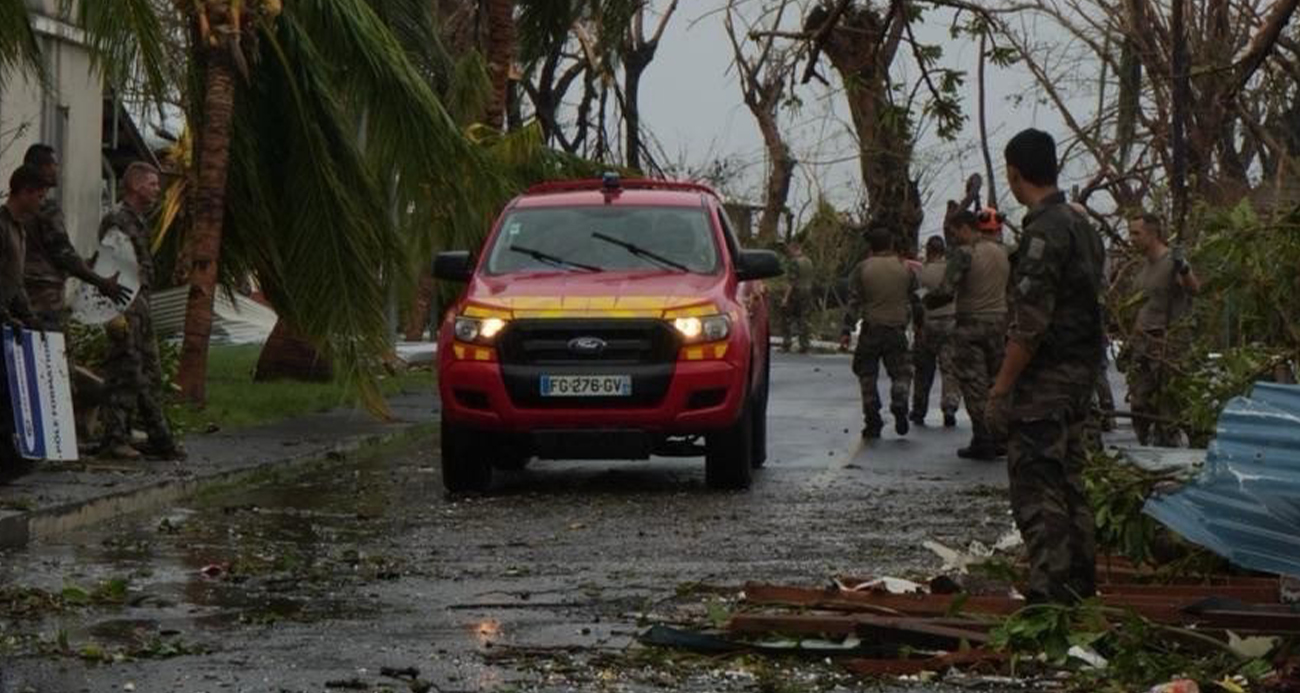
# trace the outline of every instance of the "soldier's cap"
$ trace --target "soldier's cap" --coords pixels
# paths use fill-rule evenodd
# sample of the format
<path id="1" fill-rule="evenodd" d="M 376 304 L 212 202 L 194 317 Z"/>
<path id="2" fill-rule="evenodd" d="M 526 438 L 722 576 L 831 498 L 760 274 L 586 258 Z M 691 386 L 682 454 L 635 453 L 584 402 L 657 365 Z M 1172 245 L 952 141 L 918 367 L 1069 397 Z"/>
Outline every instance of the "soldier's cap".
<path id="1" fill-rule="evenodd" d="M 992 206 L 981 209 L 977 214 L 978 230 L 988 232 L 996 232 L 1001 230 L 1002 225 L 1007 219 L 1006 215 L 1002 213 Z"/>

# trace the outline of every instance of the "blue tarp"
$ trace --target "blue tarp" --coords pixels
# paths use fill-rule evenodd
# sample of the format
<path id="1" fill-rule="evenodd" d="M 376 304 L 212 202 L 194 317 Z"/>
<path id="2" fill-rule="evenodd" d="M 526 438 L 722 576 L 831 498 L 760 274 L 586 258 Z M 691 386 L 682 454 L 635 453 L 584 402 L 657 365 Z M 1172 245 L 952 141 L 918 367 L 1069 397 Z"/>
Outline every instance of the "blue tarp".
<path id="1" fill-rule="evenodd" d="M 1300 577 L 1300 386 L 1258 382 L 1248 397 L 1235 398 L 1227 405 L 1217 424 L 1216 437 L 1207 450 L 1204 472 L 1193 482 L 1175 492 L 1149 499 L 1144 512 L 1194 543 L 1204 547 L 1245 568 Z"/>

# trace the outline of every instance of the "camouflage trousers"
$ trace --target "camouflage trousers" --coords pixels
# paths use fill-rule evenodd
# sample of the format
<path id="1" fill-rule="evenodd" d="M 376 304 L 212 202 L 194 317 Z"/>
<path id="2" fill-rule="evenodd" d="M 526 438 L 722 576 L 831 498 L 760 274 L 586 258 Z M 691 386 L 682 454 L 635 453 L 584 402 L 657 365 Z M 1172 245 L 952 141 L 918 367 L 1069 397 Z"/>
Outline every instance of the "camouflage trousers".
<path id="1" fill-rule="evenodd" d="M 39 329 L 45 330 L 64 331 L 68 312 L 68 308 L 64 299 L 64 284 L 49 282 L 37 282 L 28 281 L 25 288 L 32 311 L 35 315 L 39 324 Z"/>
<path id="2" fill-rule="evenodd" d="M 782 313 L 783 327 L 782 348 L 788 352 L 791 347 L 793 341 L 797 336 L 801 352 L 807 352 L 810 347 L 811 341 L 810 313 L 812 306 L 811 296 L 806 292 L 796 290 L 791 292 L 788 303 L 783 307 Z"/>
<path id="3" fill-rule="evenodd" d="M 1177 345 L 1168 343 L 1163 332 L 1139 332 L 1132 334 L 1128 347 L 1131 354 L 1127 370 L 1127 377 L 1134 429 L 1141 444 L 1165 447 L 1176 447 L 1180 437 L 1178 427 L 1170 423 L 1176 416 L 1163 391 L 1170 373 L 1166 362 L 1171 354 L 1177 353 Z"/>
<path id="4" fill-rule="evenodd" d="M 914 375 L 912 398 L 912 413 L 923 416 L 928 411 L 930 394 L 937 371 L 941 378 L 941 411 L 945 414 L 955 414 L 961 402 L 961 394 L 955 370 L 954 354 L 955 348 L 954 337 L 955 319 L 951 317 L 926 319 L 922 335 L 916 343 L 913 353 Z"/>
<path id="5" fill-rule="evenodd" d="M 882 361 L 890 381 L 890 410 L 896 416 L 907 416 L 908 410 L 909 390 L 913 375 L 905 327 L 874 325 L 864 323 L 853 359 L 852 370 L 859 379 L 861 391 L 864 422 L 867 428 L 877 430 L 882 427 L 881 404 L 877 382 Z"/>
<path id="6" fill-rule="evenodd" d="M 999 443 L 989 432 L 984 420 L 988 395 L 1002 362 L 1005 350 L 1006 320 L 1003 316 L 988 317 L 958 316 L 954 336 L 954 369 L 973 429 L 974 443 Z"/>
<path id="7" fill-rule="evenodd" d="M 132 425 L 137 419 L 148 435 L 150 446 L 161 449 L 171 449 L 174 443 L 163 409 L 161 388 L 162 378 L 160 359 L 147 303 L 141 296 L 126 312 L 123 317 L 110 322 L 106 327 L 108 349 L 105 361 L 107 400 L 102 413 L 104 447 L 130 443 Z"/>
<path id="8" fill-rule="evenodd" d="M 1049 372 L 1024 375 L 1012 395 L 1008 423 L 1008 467 L 1013 515 L 1028 549 L 1030 575 L 1027 597 L 1032 601 L 1069 603 L 1095 594 L 1095 527 L 1082 476 L 1088 453 L 1087 425 L 1095 384 L 1096 365 L 1066 364 L 1052 366 Z"/>

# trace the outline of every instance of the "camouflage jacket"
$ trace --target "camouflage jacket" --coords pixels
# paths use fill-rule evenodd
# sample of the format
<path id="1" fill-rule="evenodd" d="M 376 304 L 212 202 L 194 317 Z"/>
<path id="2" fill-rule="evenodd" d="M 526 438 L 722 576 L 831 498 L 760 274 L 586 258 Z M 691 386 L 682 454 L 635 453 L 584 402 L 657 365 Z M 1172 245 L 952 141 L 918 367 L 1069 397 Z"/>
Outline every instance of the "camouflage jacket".
<path id="1" fill-rule="evenodd" d="M 1056 193 L 1039 202 L 1025 217 L 1024 230 L 1012 279 L 1009 338 L 1028 348 L 1034 354 L 1026 372 L 1048 369 L 1058 364 L 1086 364 L 1094 367 L 1100 364 L 1103 351 L 1103 332 L 1101 302 L 1104 249 L 1100 237 L 1086 218 L 1068 205 L 1063 194 Z"/>
<path id="2" fill-rule="evenodd" d="M 811 260 L 804 255 L 789 259 L 787 273 L 789 282 L 794 291 L 806 295 L 810 294 L 813 288 L 814 270 Z"/>
<path id="3" fill-rule="evenodd" d="M 147 295 L 152 288 L 154 277 L 154 269 L 150 246 L 151 235 L 147 224 L 147 220 L 122 202 L 102 219 L 99 229 L 99 237 L 101 241 L 113 228 L 122 231 L 131 241 L 138 265 L 139 279 L 139 288 L 137 295 Z"/>
<path id="4" fill-rule="evenodd" d="M 994 317 L 1000 319 L 1006 314 L 1006 288 L 1010 271 L 1010 264 L 1005 250 L 993 240 L 981 236 L 971 244 L 955 246 L 949 254 L 942 282 L 928 297 L 927 303 L 933 307 L 938 307 L 954 300 L 956 314 L 960 317 Z"/>
<path id="5" fill-rule="evenodd" d="M 56 288 L 61 291 L 69 276 L 87 279 L 92 275 L 91 270 L 73 246 L 66 232 L 62 211 L 56 201 L 48 198 L 38 213 L 27 226 L 27 242 L 24 278 L 28 293 L 33 294 L 41 289 Z"/>

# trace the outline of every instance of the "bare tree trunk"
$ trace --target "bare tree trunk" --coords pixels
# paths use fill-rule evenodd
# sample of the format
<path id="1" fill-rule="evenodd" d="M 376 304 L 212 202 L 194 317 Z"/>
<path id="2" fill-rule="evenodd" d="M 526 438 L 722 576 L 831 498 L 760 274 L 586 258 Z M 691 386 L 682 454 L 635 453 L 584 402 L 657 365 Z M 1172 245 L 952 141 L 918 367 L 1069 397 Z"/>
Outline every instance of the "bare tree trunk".
<path id="1" fill-rule="evenodd" d="M 914 145 L 909 112 L 890 103 L 889 94 L 892 84 L 889 73 L 907 21 L 908 9 L 881 18 L 869 5 L 845 3 L 846 8 L 838 24 L 820 46 L 842 78 L 855 132 L 858 137 L 861 172 L 869 203 L 870 223 L 891 227 L 905 246 L 916 247 L 923 217 L 918 183 L 910 173 Z M 825 15 L 810 16 L 804 30 L 816 30 L 820 36 Z"/>
<path id="2" fill-rule="evenodd" d="M 286 379 L 311 382 L 330 382 L 333 378 L 332 365 L 328 359 L 320 354 L 312 344 L 300 335 L 283 320 L 278 319 L 260 354 L 254 375 L 254 381 L 260 382 L 281 379 Z"/>
<path id="3" fill-rule="evenodd" d="M 773 37 L 759 40 L 755 55 L 747 55 L 733 21 L 732 4 L 728 5 L 724 27 L 733 50 L 734 64 L 738 74 L 744 102 L 758 123 L 764 141 L 769 169 L 765 185 L 764 203 L 758 224 L 758 239 L 760 243 L 771 244 L 777 240 L 781 221 L 786 215 L 786 203 L 789 195 L 796 163 L 790 148 L 782 137 L 778 116 L 787 84 L 793 77 L 795 53 L 773 50 Z M 777 10 L 772 23 L 774 30 L 779 30 L 786 7 L 784 2 Z"/>
<path id="4" fill-rule="evenodd" d="M 419 341 L 423 339 L 424 333 L 430 322 L 429 313 L 431 309 L 436 286 L 430 269 L 427 268 L 421 272 L 414 301 L 406 320 L 404 331 L 404 336 L 407 341 Z"/>
<path id="5" fill-rule="evenodd" d="M 985 80 L 987 33 L 982 33 L 980 41 L 980 53 L 977 76 L 978 80 L 978 113 L 982 153 L 984 161 L 988 183 L 987 201 L 989 206 L 996 206 L 998 199 L 996 188 L 996 177 L 988 139 L 986 112 L 986 95 Z"/>
<path id="6" fill-rule="evenodd" d="M 1173 229 L 1183 234 L 1188 204 L 1187 177 L 1187 111 L 1190 106 L 1190 88 L 1188 68 L 1187 38 L 1185 16 L 1186 5 L 1185 0 L 1173 0 L 1170 25 L 1172 56 L 1171 63 L 1173 88 L 1171 122 L 1172 167 L 1170 185 L 1173 204 Z"/>
<path id="7" fill-rule="evenodd" d="M 624 70 L 625 74 L 623 107 L 625 126 L 625 165 L 630 168 L 640 170 L 642 163 L 641 156 L 643 147 L 642 143 L 639 107 L 639 88 L 642 75 L 649 61 L 635 54 L 631 54 L 625 57 Z"/>
<path id="8" fill-rule="evenodd" d="M 199 138 L 198 183 L 195 198 L 194 226 L 187 240 L 189 255 L 189 288 L 178 380 L 184 400 L 198 404 L 205 404 L 207 364 L 224 219 L 226 186 L 235 96 L 235 70 L 227 48 L 210 50 L 206 66 L 203 126 Z M 213 2 L 208 4 L 209 20 L 222 27 L 229 15 L 229 5 Z"/>
<path id="9" fill-rule="evenodd" d="M 515 59 L 516 41 L 516 33 L 514 16 L 515 0 L 488 0 L 487 11 L 488 36 L 486 50 L 490 76 L 492 83 L 492 97 L 488 104 L 485 119 L 486 124 L 496 128 L 504 128 L 509 95 L 511 70 Z"/>
<path id="10" fill-rule="evenodd" d="M 764 205 L 758 224 L 758 239 L 761 244 L 771 244 L 778 239 L 780 222 L 785 213 L 786 204 L 792 183 L 796 162 L 788 146 L 782 139 L 774 116 L 759 119 L 759 123 L 767 151 L 770 168 L 765 186 Z"/>
<path id="11" fill-rule="evenodd" d="M 639 89 L 642 76 L 654 58 L 660 41 L 668 23 L 677 8 L 678 0 L 671 0 L 653 32 L 647 39 L 644 34 L 644 28 L 646 8 L 644 4 L 637 10 L 625 41 L 623 61 L 625 78 L 622 104 L 625 123 L 625 163 L 629 168 L 640 169 L 644 147 L 641 135 L 639 104 Z"/>

